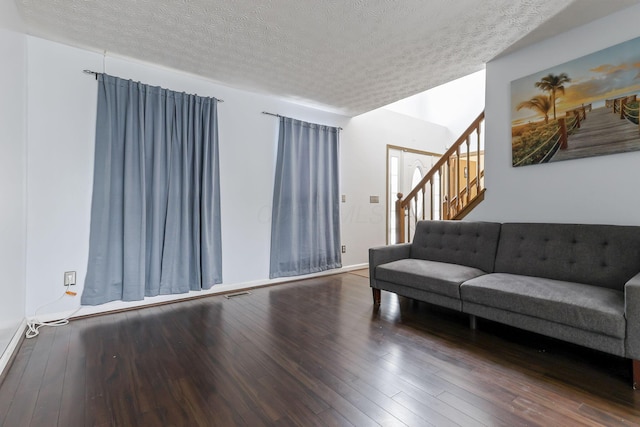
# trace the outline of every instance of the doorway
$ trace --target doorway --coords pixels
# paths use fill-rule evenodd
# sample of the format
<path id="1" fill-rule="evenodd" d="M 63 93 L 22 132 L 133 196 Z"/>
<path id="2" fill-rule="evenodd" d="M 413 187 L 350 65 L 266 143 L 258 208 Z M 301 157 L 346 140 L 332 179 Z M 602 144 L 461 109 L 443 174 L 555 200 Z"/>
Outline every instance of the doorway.
<path id="1" fill-rule="evenodd" d="M 396 243 L 397 239 L 396 233 L 397 229 L 396 207 L 397 195 L 401 193 L 406 196 L 420 181 L 440 158 L 441 154 L 412 149 L 398 146 L 387 145 L 387 244 Z M 424 209 L 431 210 L 430 200 L 422 200 L 421 194 L 417 203 L 411 206 L 409 216 L 416 218 L 421 218 Z M 436 216 L 435 211 L 440 209 L 437 203 L 433 208 L 435 217 L 439 217 L 439 211 Z M 439 184 L 436 188 L 439 192 Z"/>

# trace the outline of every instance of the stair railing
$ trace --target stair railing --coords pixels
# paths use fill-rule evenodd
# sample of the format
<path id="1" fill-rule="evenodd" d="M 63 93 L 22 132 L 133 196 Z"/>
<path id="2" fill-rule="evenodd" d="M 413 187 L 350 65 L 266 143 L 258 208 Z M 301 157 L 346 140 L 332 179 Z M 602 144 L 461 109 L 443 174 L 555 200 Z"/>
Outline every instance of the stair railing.
<path id="1" fill-rule="evenodd" d="M 482 112 L 412 190 L 404 197 L 402 193 L 398 193 L 396 204 L 396 244 L 410 241 L 412 233 L 412 224 L 424 219 L 439 220 L 461 219 L 465 215 L 483 199 L 485 190 L 484 185 L 484 155 L 481 145 L 481 128 L 484 123 L 484 112 Z M 472 153 L 472 145 L 476 151 Z"/>

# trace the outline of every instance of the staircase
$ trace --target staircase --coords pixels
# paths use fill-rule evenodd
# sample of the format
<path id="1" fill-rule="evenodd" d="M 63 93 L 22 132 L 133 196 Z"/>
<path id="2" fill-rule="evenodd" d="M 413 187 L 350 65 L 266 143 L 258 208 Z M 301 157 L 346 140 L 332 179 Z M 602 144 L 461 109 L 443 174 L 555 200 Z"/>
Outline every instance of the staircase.
<path id="1" fill-rule="evenodd" d="M 415 187 L 404 197 L 402 193 L 398 193 L 396 203 L 397 239 L 396 243 L 410 242 L 415 224 L 418 220 L 459 220 L 469 213 L 472 209 L 484 199 L 484 155 L 481 130 L 484 124 L 484 112 L 482 112 Z"/>

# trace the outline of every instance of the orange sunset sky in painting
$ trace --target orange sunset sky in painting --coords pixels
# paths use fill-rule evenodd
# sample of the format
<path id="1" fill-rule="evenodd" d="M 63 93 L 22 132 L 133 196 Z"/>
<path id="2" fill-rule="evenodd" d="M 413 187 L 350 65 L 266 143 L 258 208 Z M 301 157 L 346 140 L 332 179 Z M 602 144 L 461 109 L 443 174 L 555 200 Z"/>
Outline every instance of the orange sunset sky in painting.
<path id="1" fill-rule="evenodd" d="M 564 72 L 572 79 L 565 86 L 565 95 L 559 94 L 556 102 L 558 117 L 564 116 L 565 111 L 582 105 L 591 103 L 594 109 L 604 105 L 605 100 L 629 94 L 640 94 L 640 38 L 631 40 L 557 66 L 544 70 L 511 82 L 511 96 L 512 126 L 516 126 L 526 122 L 542 120 L 543 116 L 529 109 L 524 108 L 516 112 L 516 106 L 520 103 L 528 100 L 537 95 L 546 95 L 550 94 L 535 87 L 535 83 L 548 74 L 558 75 Z"/>

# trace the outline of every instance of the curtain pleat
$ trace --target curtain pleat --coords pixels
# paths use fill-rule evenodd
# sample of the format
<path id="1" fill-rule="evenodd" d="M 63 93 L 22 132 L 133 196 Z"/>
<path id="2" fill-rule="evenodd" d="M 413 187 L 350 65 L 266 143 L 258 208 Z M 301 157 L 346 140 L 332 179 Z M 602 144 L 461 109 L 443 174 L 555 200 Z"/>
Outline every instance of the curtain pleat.
<path id="1" fill-rule="evenodd" d="M 272 215 L 270 270 L 270 278 L 285 277 L 307 274 L 341 267 L 338 159 L 339 155 L 338 136 L 337 128 L 308 123 L 289 118 L 280 117 L 280 125 Z"/>
<path id="2" fill-rule="evenodd" d="M 94 175 L 88 269 L 81 301 L 85 305 L 94 305 L 116 300 L 132 301 L 162 294 L 173 294 L 209 288 L 222 281 L 220 201 L 217 119 L 217 103 L 215 99 L 175 92 L 103 74 L 99 76 Z"/>

